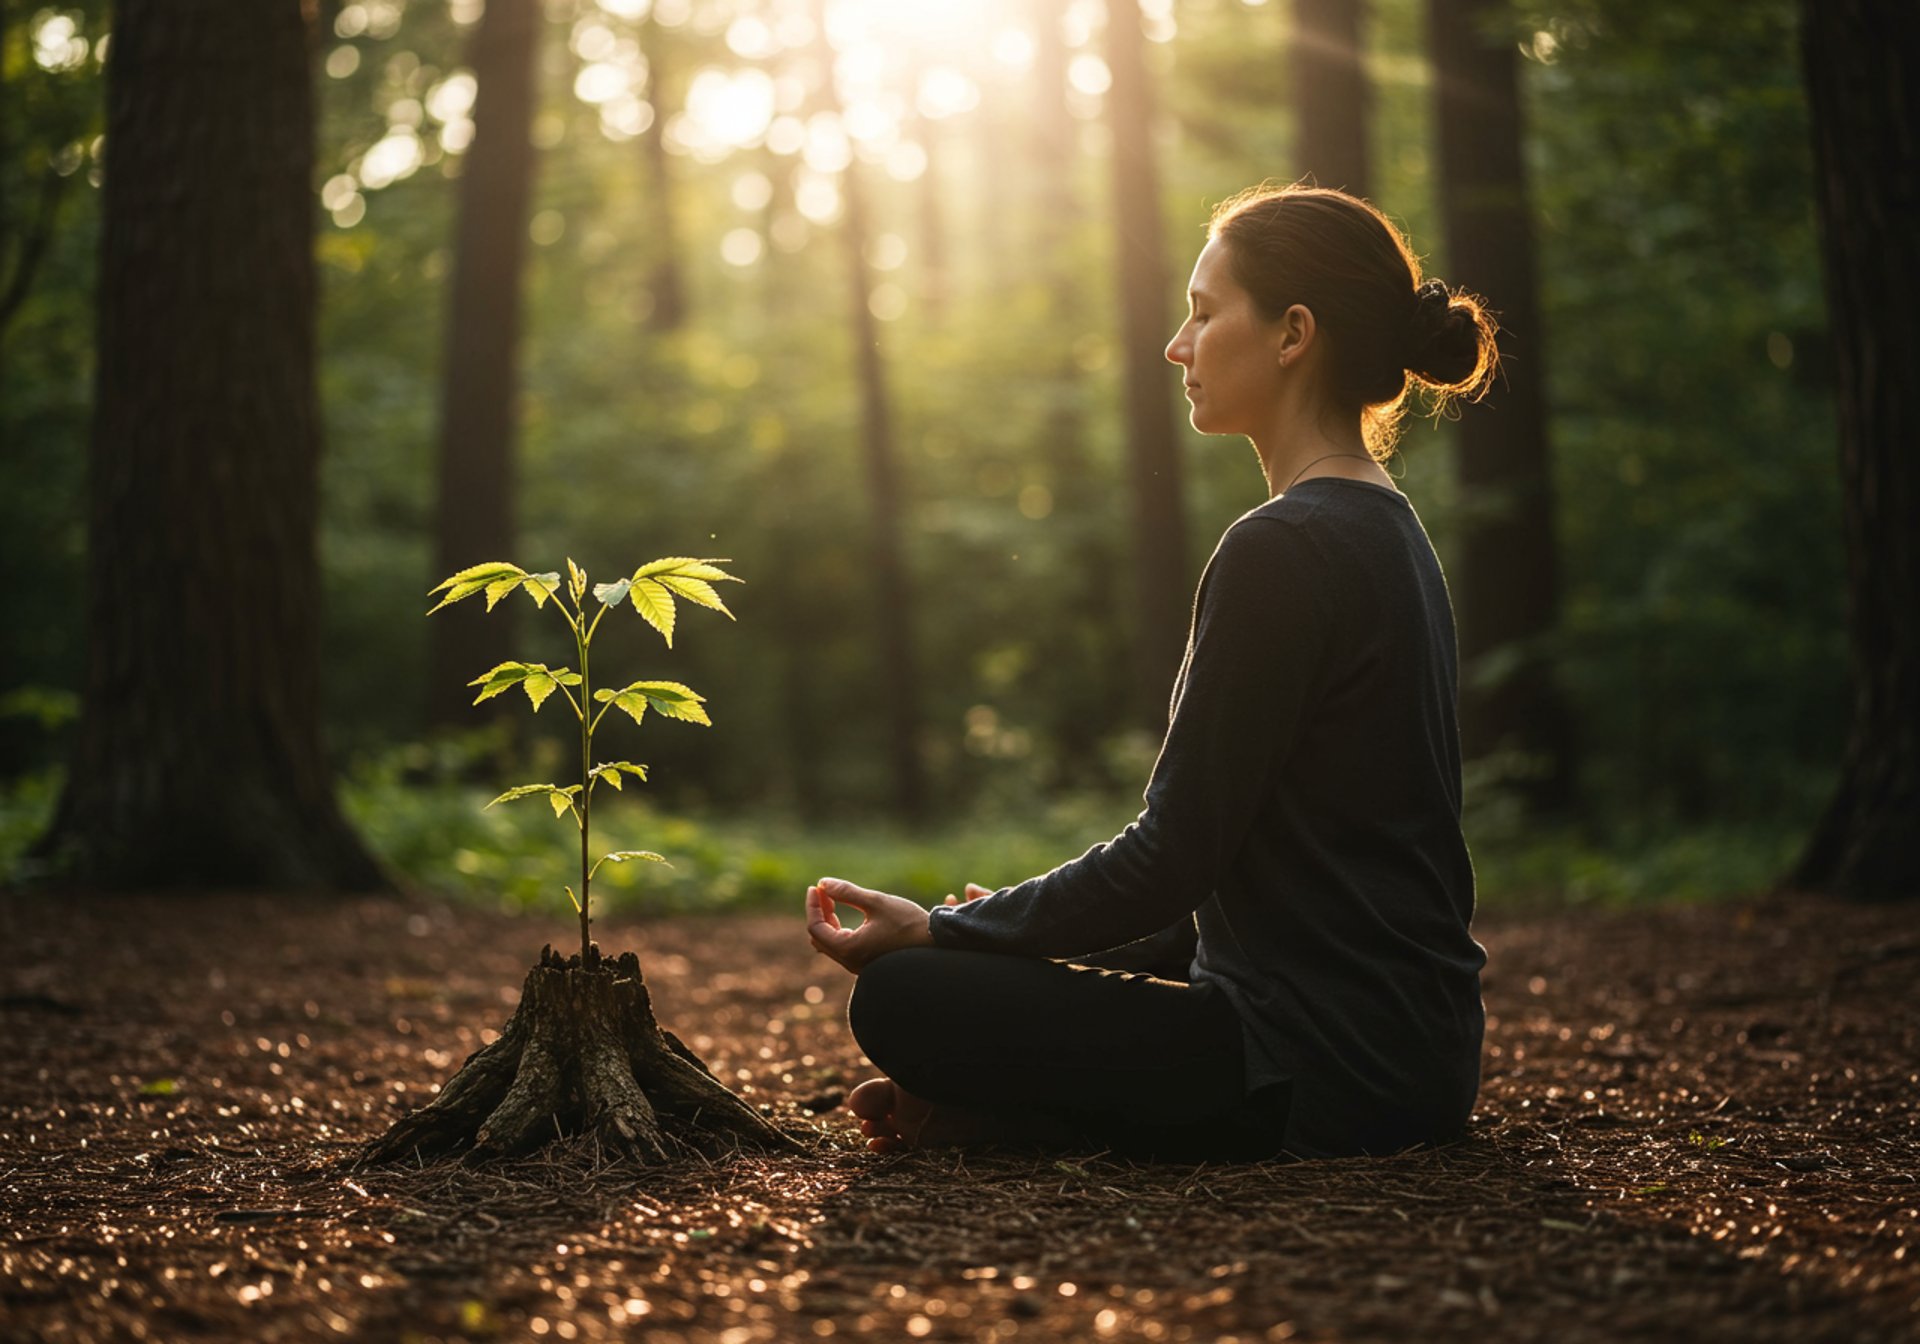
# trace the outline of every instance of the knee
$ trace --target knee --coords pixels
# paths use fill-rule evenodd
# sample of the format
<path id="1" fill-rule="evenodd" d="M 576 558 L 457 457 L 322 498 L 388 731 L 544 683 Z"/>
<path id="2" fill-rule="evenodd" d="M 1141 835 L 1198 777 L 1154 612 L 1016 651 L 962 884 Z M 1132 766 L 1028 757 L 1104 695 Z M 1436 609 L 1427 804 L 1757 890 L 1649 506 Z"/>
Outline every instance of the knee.
<path id="1" fill-rule="evenodd" d="M 935 964 L 942 955 L 938 949 L 912 948 L 887 953 L 867 965 L 858 976 L 848 1007 L 849 1024 L 857 1042 L 869 1058 L 892 1077 L 895 1067 L 911 1061 L 919 1052 L 913 1047 L 927 1020 L 928 994 Z"/>

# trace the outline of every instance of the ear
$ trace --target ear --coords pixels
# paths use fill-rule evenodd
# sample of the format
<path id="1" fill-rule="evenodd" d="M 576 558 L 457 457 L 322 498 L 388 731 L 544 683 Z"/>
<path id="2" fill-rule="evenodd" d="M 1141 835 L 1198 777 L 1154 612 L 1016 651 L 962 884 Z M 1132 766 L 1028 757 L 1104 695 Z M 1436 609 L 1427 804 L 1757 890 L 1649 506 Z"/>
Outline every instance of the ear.
<path id="1" fill-rule="evenodd" d="M 1281 367 L 1289 366 L 1304 356 L 1313 345 L 1317 335 L 1317 324 L 1311 310 L 1301 304 L 1293 304 L 1273 324 L 1274 355 Z"/>

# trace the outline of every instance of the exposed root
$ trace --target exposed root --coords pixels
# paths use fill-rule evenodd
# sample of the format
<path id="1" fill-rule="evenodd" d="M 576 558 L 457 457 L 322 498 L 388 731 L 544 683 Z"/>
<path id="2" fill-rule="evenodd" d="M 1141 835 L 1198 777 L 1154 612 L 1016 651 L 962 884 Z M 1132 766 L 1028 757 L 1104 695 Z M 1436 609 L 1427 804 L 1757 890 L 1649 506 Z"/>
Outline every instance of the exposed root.
<path id="1" fill-rule="evenodd" d="M 720 1082 L 694 1053 L 656 1022 L 637 958 L 629 952 L 608 963 L 592 948 L 586 966 L 578 956 L 564 960 L 548 946 L 527 976 L 519 1007 L 498 1040 L 472 1055 L 432 1102 L 401 1119 L 360 1154 L 362 1164 L 430 1160 L 459 1153 L 469 1163 L 524 1154 L 555 1138 L 583 1134 L 594 1136 L 603 1151 L 645 1163 L 663 1162 L 683 1152 L 715 1153 L 738 1147 L 793 1150 L 795 1144 Z"/>

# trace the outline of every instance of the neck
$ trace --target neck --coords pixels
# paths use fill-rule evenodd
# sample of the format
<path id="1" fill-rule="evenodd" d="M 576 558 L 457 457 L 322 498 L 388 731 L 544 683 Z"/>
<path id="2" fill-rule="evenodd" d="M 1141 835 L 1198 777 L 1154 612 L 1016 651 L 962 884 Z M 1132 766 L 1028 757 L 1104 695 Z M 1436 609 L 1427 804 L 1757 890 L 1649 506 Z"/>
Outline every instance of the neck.
<path id="1" fill-rule="evenodd" d="M 1275 497 L 1300 480 L 1333 475 L 1391 485 L 1390 479 L 1368 453 L 1360 423 L 1312 413 L 1307 407 L 1278 406 L 1272 422 L 1252 437 L 1271 496 Z"/>

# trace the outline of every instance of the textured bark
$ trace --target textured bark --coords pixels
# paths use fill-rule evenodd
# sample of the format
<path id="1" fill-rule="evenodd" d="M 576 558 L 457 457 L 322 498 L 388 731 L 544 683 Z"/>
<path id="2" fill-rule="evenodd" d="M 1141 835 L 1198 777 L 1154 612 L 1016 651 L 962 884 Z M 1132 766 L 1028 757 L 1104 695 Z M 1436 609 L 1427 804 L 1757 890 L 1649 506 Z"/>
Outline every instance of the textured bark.
<path id="1" fill-rule="evenodd" d="M 1436 88 L 1441 200 L 1447 243 L 1446 279 L 1487 296 L 1502 325 L 1503 376 L 1481 412 L 1462 418 L 1457 437 L 1462 524 L 1460 548 L 1450 576 L 1459 609 L 1462 745 L 1470 758 L 1511 750 L 1524 754 L 1530 770 L 1527 791 L 1536 805 L 1549 811 L 1565 802 L 1569 772 L 1568 722 L 1545 648 L 1557 621 L 1558 571 L 1544 391 L 1545 358 L 1525 172 L 1514 46 L 1488 30 L 1505 11 L 1501 0 L 1428 0 L 1427 17 Z"/>
<path id="2" fill-rule="evenodd" d="M 652 302 L 647 324 L 656 332 L 678 331 L 687 321 L 689 305 L 678 222 L 678 180 L 664 141 L 664 125 L 674 106 L 672 81 L 677 54 L 671 47 L 668 32 L 657 23 L 650 11 L 642 33 L 643 50 L 648 62 L 648 102 L 654 115 L 640 138 L 651 192 L 647 203 L 653 236 L 649 242 L 654 256 L 649 288 Z"/>
<path id="3" fill-rule="evenodd" d="M 471 1163 L 523 1155 L 553 1140 L 581 1136 L 593 1138 L 604 1152 L 644 1162 L 662 1162 L 685 1153 L 716 1154 L 733 1148 L 792 1149 L 795 1144 L 722 1084 L 679 1039 L 658 1026 L 636 956 L 628 952 L 609 964 L 591 947 L 585 961 L 579 956 L 563 959 L 548 946 L 525 980 L 519 1006 L 498 1040 L 471 1055 L 433 1101 L 405 1116 L 360 1153 L 362 1164 L 423 1161 L 456 1155 Z"/>
<path id="4" fill-rule="evenodd" d="M 116 8 L 107 83 L 107 162 L 98 296 L 95 407 L 88 461 L 87 647 L 82 716 L 65 793 L 36 854 L 77 879 L 105 888 L 195 885 L 382 890 L 387 881 L 338 810 L 319 734 L 319 571 L 316 537 L 320 429 L 314 377 L 313 132 L 308 33 L 299 0 L 127 0 Z"/>
<path id="5" fill-rule="evenodd" d="M 849 328 L 854 345 L 869 513 L 872 576 L 876 586 L 877 668 L 884 711 L 894 810 L 907 821 L 924 817 L 927 805 L 925 772 L 919 745 L 920 697 L 912 624 L 911 584 L 901 539 L 906 506 L 901 484 L 891 406 L 876 322 L 870 307 L 871 282 L 866 257 L 868 227 L 857 159 L 842 172 L 843 218 L 841 232 L 846 267 Z M 832 87 L 832 60 L 825 48 L 824 5 L 815 8 L 827 85 L 822 92 L 832 112 L 840 111 L 837 91 Z"/>
<path id="6" fill-rule="evenodd" d="M 1138 0 L 1107 0 L 1108 63 L 1112 74 L 1107 106 L 1113 135 L 1113 185 L 1124 368 L 1126 436 L 1132 513 L 1135 602 L 1134 688 L 1138 714 L 1148 727 L 1165 727 L 1173 681 L 1183 652 L 1190 613 L 1184 493 L 1164 346 L 1173 330 L 1167 311 L 1168 274 L 1153 134 L 1153 112 Z"/>
<path id="7" fill-rule="evenodd" d="M 522 284 L 535 153 L 529 139 L 540 19 L 536 0 L 490 0 L 471 40 L 468 60 L 476 77 L 475 132 L 463 166 L 442 378 L 434 562 L 429 584 L 472 564 L 514 558 L 518 387 L 517 352 L 522 316 Z M 477 602 L 442 611 L 429 626 L 429 718 L 438 726 L 472 726 L 501 713 L 503 705 L 475 708 L 466 682 L 512 655 L 519 604 L 508 602 L 490 614 Z"/>
<path id="8" fill-rule="evenodd" d="M 1920 32 L 1902 0 L 1802 0 L 1802 60 L 1812 120 L 1820 228 L 1835 361 L 1853 677 L 1853 717 L 1836 793 L 1789 880 L 1795 886 L 1872 899 L 1920 897 L 1920 598 L 1920 420 L 1912 396 L 1920 382 L 1920 267 L 1914 249 L 1915 220 L 1920 218 L 1920 109 L 1913 78 L 1920 65 Z"/>
<path id="9" fill-rule="evenodd" d="M 1065 560 L 1055 579 L 1060 616 L 1035 632 L 1038 659 L 1060 691 L 1044 698 L 1052 707 L 1047 733 L 1056 747 L 1050 786 L 1085 789 L 1102 783 L 1099 740 L 1124 721 L 1130 685 L 1115 576 L 1114 539 L 1121 527 L 1113 508 L 1115 484 L 1089 451 L 1083 376 L 1074 355 L 1075 324 L 1084 321 L 1087 305 L 1079 283 L 1073 236 L 1084 215 L 1075 192 L 1078 132 L 1067 102 L 1068 56 L 1064 32 L 1065 0 L 1031 0 L 1035 45 L 1030 151 L 1038 214 L 1033 251 L 1049 296 L 1049 321 L 1059 329 L 1061 349 L 1046 377 L 1052 392 L 1045 409 L 1044 452 L 1054 510 L 1045 524 Z"/>
<path id="10" fill-rule="evenodd" d="M 1337 188 L 1362 197 L 1370 192 L 1370 158 L 1368 140 L 1370 97 L 1362 62 L 1362 0 L 1294 0 L 1291 54 L 1292 91 L 1296 122 L 1296 171 L 1313 176 L 1318 185 Z"/>

